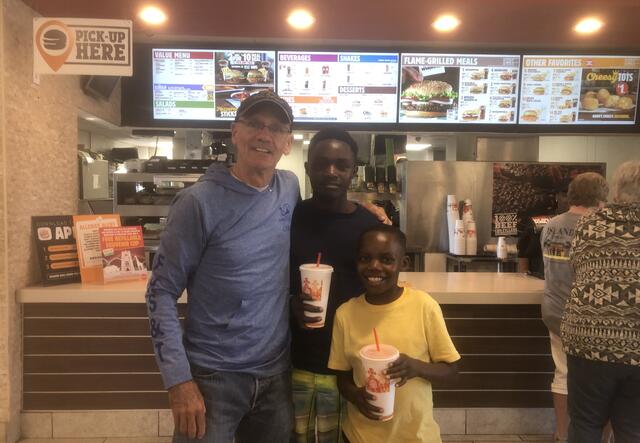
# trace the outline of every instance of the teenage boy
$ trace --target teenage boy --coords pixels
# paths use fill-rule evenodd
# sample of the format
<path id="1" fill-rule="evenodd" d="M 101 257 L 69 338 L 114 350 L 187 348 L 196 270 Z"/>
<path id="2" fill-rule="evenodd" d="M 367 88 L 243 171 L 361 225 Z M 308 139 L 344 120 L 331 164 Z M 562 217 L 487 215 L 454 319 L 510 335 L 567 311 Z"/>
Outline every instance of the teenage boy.
<path id="1" fill-rule="evenodd" d="M 325 324 L 323 328 L 311 328 L 312 324 L 318 320 L 321 309 L 305 303 L 310 298 L 302 294 L 293 296 L 291 300 L 292 326 L 293 395 L 296 419 L 295 438 L 296 443 L 315 442 L 316 430 L 319 442 L 330 443 L 340 442 L 341 401 L 338 391 L 335 373 L 327 368 L 334 314 L 341 304 L 362 292 L 363 288 L 356 274 L 356 262 L 357 242 L 362 232 L 368 228 L 379 224 L 377 217 L 361 206 L 347 199 L 347 189 L 356 170 L 357 144 L 346 131 L 332 128 L 325 128 L 318 132 L 310 142 L 305 168 L 311 184 L 313 197 L 297 205 L 293 215 L 291 236 L 291 292 L 297 295 L 301 292 L 299 265 L 307 263 L 315 263 L 318 252 L 322 253 L 322 263 L 333 267 Z"/>

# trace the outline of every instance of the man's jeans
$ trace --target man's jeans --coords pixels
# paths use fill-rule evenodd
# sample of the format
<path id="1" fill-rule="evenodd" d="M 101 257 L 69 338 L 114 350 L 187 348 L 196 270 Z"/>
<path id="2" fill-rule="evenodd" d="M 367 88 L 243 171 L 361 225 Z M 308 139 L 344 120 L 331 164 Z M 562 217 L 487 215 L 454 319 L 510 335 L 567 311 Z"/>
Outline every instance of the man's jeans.
<path id="1" fill-rule="evenodd" d="M 640 366 L 594 361 L 568 355 L 568 403 L 570 419 L 568 443 L 600 443 L 602 431 L 607 421 L 611 420 L 616 443 L 640 443 Z"/>
<path id="2" fill-rule="evenodd" d="M 205 400 L 206 414 L 206 433 L 204 438 L 200 440 L 174 434 L 173 443 L 197 442 L 202 443 L 232 443 L 235 437 L 235 443 L 285 443 L 289 441 L 293 426 L 293 411 L 291 395 L 291 376 L 289 371 L 271 377 L 259 378 L 243 373 L 221 372 L 210 372 L 196 368 L 192 368 L 194 380 L 198 385 Z"/>

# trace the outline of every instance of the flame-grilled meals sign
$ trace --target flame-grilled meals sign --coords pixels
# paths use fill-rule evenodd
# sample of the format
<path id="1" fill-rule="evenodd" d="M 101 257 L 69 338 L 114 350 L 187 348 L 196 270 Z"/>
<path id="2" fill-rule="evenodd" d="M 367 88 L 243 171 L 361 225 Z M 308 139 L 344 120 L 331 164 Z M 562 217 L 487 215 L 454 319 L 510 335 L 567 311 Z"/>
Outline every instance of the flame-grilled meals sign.
<path id="1" fill-rule="evenodd" d="M 516 55 L 431 54 L 410 54 L 402 53 L 401 58 L 401 94 L 399 112 L 399 120 L 402 124 L 406 122 L 515 124 L 517 105 L 520 57 Z"/>

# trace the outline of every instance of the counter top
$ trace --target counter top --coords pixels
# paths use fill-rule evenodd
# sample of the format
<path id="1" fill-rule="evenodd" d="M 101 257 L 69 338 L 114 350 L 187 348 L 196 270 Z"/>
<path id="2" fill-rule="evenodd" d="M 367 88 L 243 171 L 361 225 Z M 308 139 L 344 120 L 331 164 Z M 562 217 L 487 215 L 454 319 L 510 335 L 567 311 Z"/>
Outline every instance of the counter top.
<path id="1" fill-rule="evenodd" d="M 411 272 L 400 273 L 400 281 L 407 285 L 427 292 L 441 304 L 540 304 L 545 284 L 542 280 L 522 274 L 512 273 L 481 273 Z M 142 280 L 105 284 L 83 284 L 79 283 L 45 287 L 41 286 L 31 286 L 18 290 L 16 295 L 18 303 L 143 303 L 147 280 Z M 186 293 L 179 300 L 180 304 L 186 302 Z"/>

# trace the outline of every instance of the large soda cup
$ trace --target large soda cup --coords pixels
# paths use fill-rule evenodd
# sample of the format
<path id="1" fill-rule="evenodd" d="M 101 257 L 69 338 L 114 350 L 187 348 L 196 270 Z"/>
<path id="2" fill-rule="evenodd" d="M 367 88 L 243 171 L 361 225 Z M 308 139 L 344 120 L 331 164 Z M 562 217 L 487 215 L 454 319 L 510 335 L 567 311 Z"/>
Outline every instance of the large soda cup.
<path id="1" fill-rule="evenodd" d="M 316 314 L 321 316 L 321 321 L 307 324 L 308 327 L 315 328 L 322 328 L 325 324 L 326 312 L 329 295 L 331 281 L 331 277 L 333 270 L 331 266 L 322 264 L 318 265 L 314 263 L 312 264 L 304 264 L 299 267 L 301 275 L 301 289 L 303 293 L 309 295 L 312 300 L 305 300 L 306 303 L 323 308 L 323 312 Z"/>
<path id="2" fill-rule="evenodd" d="M 381 418 L 382 421 L 387 421 L 393 418 L 395 391 L 395 380 L 391 380 L 384 372 L 392 362 L 399 358 L 399 352 L 393 345 L 380 344 L 380 349 L 378 352 L 376 344 L 364 346 L 360 351 L 359 355 L 361 359 L 364 371 L 365 388 L 368 393 L 372 394 L 377 398 L 370 403 L 382 409 Z"/>

